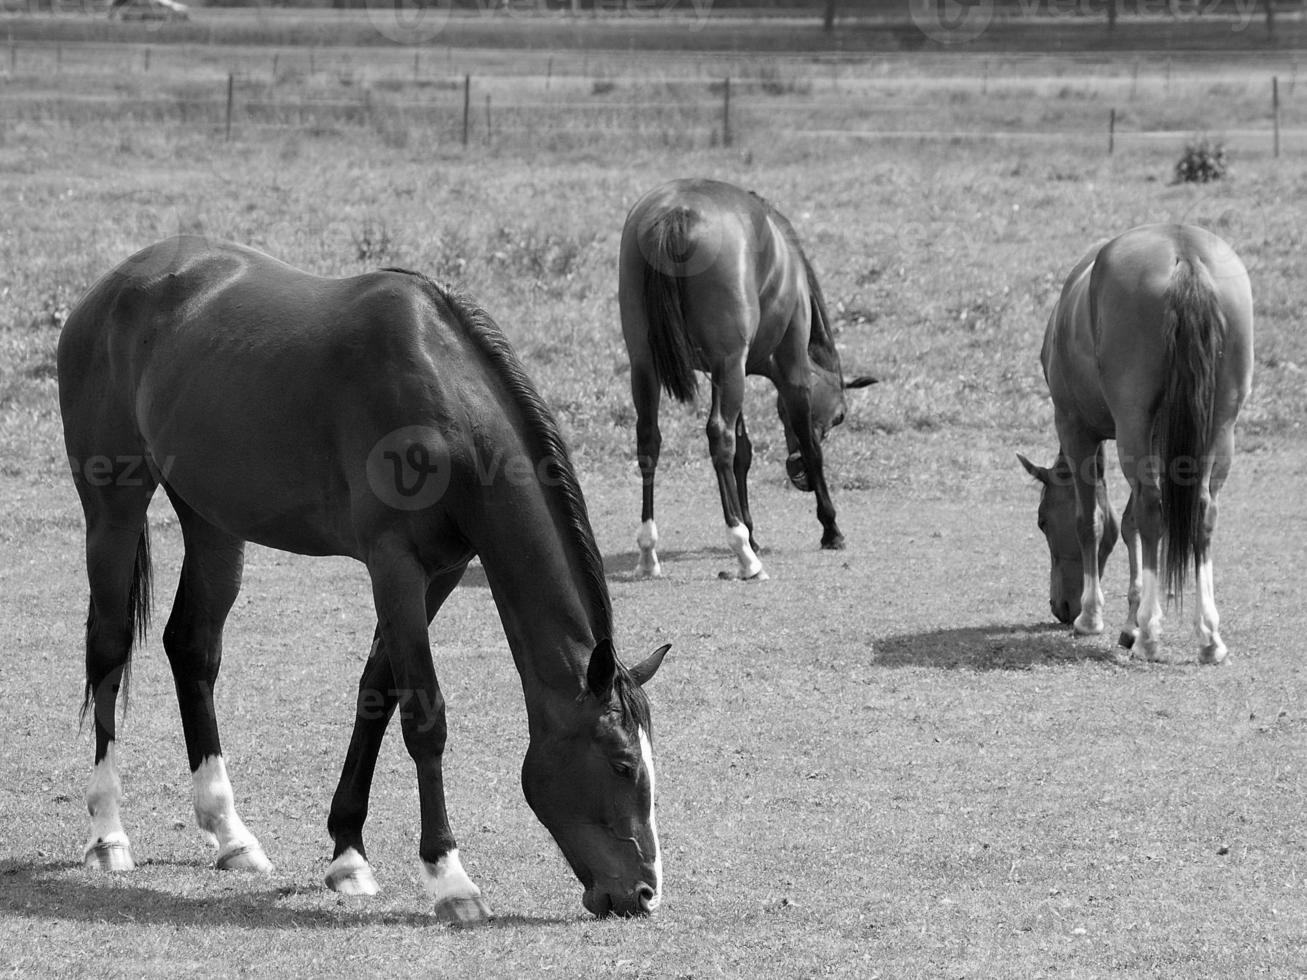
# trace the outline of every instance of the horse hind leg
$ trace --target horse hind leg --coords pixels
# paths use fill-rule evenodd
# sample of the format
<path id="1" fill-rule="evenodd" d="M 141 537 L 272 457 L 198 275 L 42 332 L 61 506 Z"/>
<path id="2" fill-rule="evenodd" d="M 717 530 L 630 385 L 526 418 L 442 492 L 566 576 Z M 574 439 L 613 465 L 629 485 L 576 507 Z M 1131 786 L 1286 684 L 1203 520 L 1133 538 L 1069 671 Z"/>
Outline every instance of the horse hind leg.
<path id="1" fill-rule="evenodd" d="M 269 872 L 272 866 L 262 848 L 237 813 L 219 737 L 213 695 L 221 661 L 223 625 L 240 588 L 244 542 L 209 524 L 174 494 L 169 493 L 183 529 L 185 553 L 176 599 L 162 638 L 173 675 L 192 777 L 193 803 L 199 829 L 217 848 L 216 869 Z"/>
<path id="2" fill-rule="evenodd" d="M 1228 427 L 1218 434 L 1211 457 L 1211 473 L 1204 482 L 1206 488 L 1198 500 L 1201 511 L 1199 535 L 1195 550 L 1195 566 L 1197 599 L 1194 622 L 1198 643 L 1198 656 L 1201 664 L 1218 664 L 1224 661 L 1228 652 L 1219 634 L 1220 619 L 1215 600 L 1213 567 L 1211 549 L 1218 514 L 1217 497 L 1229 471 L 1233 445 L 1232 428 Z"/>
<path id="3" fill-rule="evenodd" d="M 719 577 L 758 581 L 768 577 L 751 543 L 752 533 L 745 519 L 736 472 L 736 427 L 742 409 L 744 382 L 743 364 L 714 372 L 712 403 L 709 411 L 706 430 L 713 464 L 717 477 L 730 549 L 737 559 L 739 569 L 734 573 L 721 572 Z"/>
<path id="4" fill-rule="evenodd" d="M 87 564 L 90 595 L 86 632 L 86 709 L 92 714 L 95 737 L 94 765 L 85 797 L 91 826 L 82 857 L 87 867 L 113 871 L 133 870 L 135 862 L 121 818 L 122 791 L 116 745 L 116 706 L 120 686 L 124 686 L 132 649 L 148 615 L 150 565 L 146 514 L 154 485 L 131 486 L 114 485 L 105 487 L 80 486 L 87 517 Z"/>
<path id="5" fill-rule="evenodd" d="M 656 548 L 658 541 L 658 531 L 654 516 L 654 489 L 655 475 L 661 447 L 661 435 L 658 423 L 658 413 L 660 397 L 659 383 L 650 363 L 633 361 L 631 383 L 633 400 L 636 410 L 637 457 L 642 486 L 642 503 L 641 524 L 637 534 L 637 544 L 639 555 L 635 572 L 638 577 L 661 577 L 662 571 Z"/>
<path id="6" fill-rule="evenodd" d="M 1127 552 L 1129 564 L 1128 608 L 1126 622 L 1118 640 L 1119 646 L 1127 650 L 1132 649 L 1139 635 L 1138 617 L 1141 600 L 1141 555 L 1140 538 L 1134 516 L 1134 498 L 1132 495 L 1122 516 L 1122 536 Z"/>
<path id="7" fill-rule="evenodd" d="M 734 469 L 740 503 L 742 519 L 749 532 L 749 545 L 756 555 L 761 549 L 757 542 L 749 502 L 747 480 L 753 457 L 751 441 L 747 432 L 744 416 L 741 412 L 736 425 L 736 445 Z"/>

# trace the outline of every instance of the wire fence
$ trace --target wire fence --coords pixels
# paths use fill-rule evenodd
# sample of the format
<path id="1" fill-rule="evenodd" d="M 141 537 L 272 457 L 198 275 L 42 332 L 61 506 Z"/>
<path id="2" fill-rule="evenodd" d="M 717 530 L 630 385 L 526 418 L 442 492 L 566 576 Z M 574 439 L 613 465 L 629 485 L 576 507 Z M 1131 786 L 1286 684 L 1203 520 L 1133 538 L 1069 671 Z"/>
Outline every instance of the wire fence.
<path id="1" fill-rule="evenodd" d="M 669 55 L 634 62 L 617 55 L 564 59 L 532 51 L 506 71 L 458 71 L 478 61 L 477 52 L 446 50 L 212 48 L 205 46 L 11 43 L 0 61 L 0 122 L 135 122 L 195 128 L 230 139 L 266 128 L 385 127 L 426 130 L 442 141 L 492 141 L 505 138 L 651 136 L 673 144 L 724 145 L 781 133 L 815 139 L 988 141 L 1099 146 L 1107 153 L 1135 143 L 1181 140 L 1199 131 L 1215 132 L 1256 152 L 1278 153 L 1307 148 L 1307 106 L 1296 91 L 1299 69 L 1295 54 L 1211 62 L 1144 58 L 1017 56 L 932 59 L 879 57 L 826 63 L 819 59 L 725 59 Z"/>

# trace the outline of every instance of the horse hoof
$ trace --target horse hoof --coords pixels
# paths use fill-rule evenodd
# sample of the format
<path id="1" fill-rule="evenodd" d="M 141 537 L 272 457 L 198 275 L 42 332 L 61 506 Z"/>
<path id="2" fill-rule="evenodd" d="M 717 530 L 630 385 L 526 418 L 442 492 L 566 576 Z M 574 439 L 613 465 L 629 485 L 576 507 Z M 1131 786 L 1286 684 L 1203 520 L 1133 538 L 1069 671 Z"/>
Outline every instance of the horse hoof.
<path id="1" fill-rule="evenodd" d="M 85 868 L 105 871 L 122 872 L 134 870 L 136 866 L 129 844 L 125 841 L 97 841 L 86 848 L 83 861 Z"/>
<path id="2" fill-rule="evenodd" d="M 1083 614 L 1076 618 L 1073 624 L 1073 630 L 1076 635 L 1083 636 L 1089 636 L 1101 634 L 1104 628 L 1101 619 L 1094 619 L 1086 618 Z"/>
<path id="3" fill-rule="evenodd" d="M 268 874 L 272 872 L 273 867 L 260 845 L 256 843 L 238 844 L 219 854 L 215 861 L 214 869 L 222 871 L 247 871 Z"/>
<path id="4" fill-rule="evenodd" d="M 637 578 L 645 579 L 654 578 L 661 578 L 663 574 L 660 563 L 654 562 L 650 566 L 642 562 L 635 568 L 635 574 Z"/>
<path id="5" fill-rule="evenodd" d="M 750 575 L 746 574 L 740 570 L 736 570 L 732 571 L 724 570 L 718 573 L 718 579 L 724 581 L 733 581 L 760 582 L 769 580 L 769 576 L 763 568 Z"/>
<path id="6" fill-rule="evenodd" d="M 354 851 L 350 850 L 333 861 L 325 877 L 325 883 L 329 889 L 342 895 L 359 896 L 374 896 L 380 891 L 379 885 L 369 864 Z"/>
<path id="7" fill-rule="evenodd" d="M 1136 635 L 1133 631 L 1127 630 L 1123 630 L 1120 634 L 1118 640 L 1118 645 L 1122 648 L 1128 650 L 1132 649 L 1136 639 Z"/>
<path id="8" fill-rule="evenodd" d="M 836 535 L 829 539 L 823 539 L 821 546 L 823 550 L 845 550 L 846 544 L 843 535 Z"/>
<path id="9" fill-rule="evenodd" d="M 488 904 L 479 896 L 473 897 L 453 897 L 442 899 L 435 904 L 433 913 L 437 920 L 460 926 L 472 926 L 488 922 L 493 916 Z"/>
<path id="10" fill-rule="evenodd" d="M 1199 662 L 1208 665 L 1214 665 L 1221 664 L 1226 659 L 1228 651 L 1225 645 L 1218 640 L 1211 644 L 1201 647 L 1199 651 Z"/>

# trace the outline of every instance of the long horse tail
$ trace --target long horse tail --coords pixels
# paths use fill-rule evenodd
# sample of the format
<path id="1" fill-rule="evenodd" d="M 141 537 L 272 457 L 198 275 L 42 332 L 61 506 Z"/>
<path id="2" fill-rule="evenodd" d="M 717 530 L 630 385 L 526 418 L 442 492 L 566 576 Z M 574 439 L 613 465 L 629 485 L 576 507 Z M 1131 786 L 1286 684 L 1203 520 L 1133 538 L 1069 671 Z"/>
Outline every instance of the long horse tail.
<path id="1" fill-rule="evenodd" d="M 643 291 L 644 308 L 648 326 L 648 336 L 655 372 L 663 389 L 672 397 L 683 403 L 696 398 L 698 385 L 693 366 L 693 356 L 685 318 L 683 296 L 683 276 L 677 274 L 687 260 L 690 247 L 689 235 L 697 214 L 685 207 L 674 207 L 659 215 L 650 225 L 644 242 L 645 256 Z"/>
<path id="2" fill-rule="evenodd" d="M 1214 437 L 1214 413 L 1221 354 L 1227 329 L 1226 318 L 1209 275 L 1191 259 L 1179 258 L 1163 297 L 1163 326 L 1167 379 L 1156 422 L 1156 447 L 1161 461 L 1160 488 L 1165 540 L 1165 575 L 1168 592 L 1181 596 L 1190 564 L 1205 558 L 1201 507 L 1202 477 Z"/>
<path id="3" fill-rule="evenodd" d="M 126 708 L 130 676 L 131 657 L 134 647 L 145 640 L 150 623 L 153 587 L 153 578 L 148 521 L 143 524 L 135 555 L 132 581 L 128 592 L 127 623 L 130 628 L 125 658 L 119 676 L 113 679 L 118 686 Z M 83 721 L 93 702 L 94 694 L 88 675 L 79 717 Z M 88 606 L 87 629 L 88 637 L 95 620 L 96 614 L 93 600 Z"/>

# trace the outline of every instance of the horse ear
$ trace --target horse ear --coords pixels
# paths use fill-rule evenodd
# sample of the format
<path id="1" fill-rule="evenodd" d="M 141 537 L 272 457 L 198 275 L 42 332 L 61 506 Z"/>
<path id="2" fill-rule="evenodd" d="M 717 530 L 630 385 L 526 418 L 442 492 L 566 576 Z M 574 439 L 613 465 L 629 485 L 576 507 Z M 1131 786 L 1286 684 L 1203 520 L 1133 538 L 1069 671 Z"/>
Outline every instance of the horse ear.
<path id="1" fill-rule="evenodd" d="M 1022 465 L 1029 474 L 1040 483 L 1046 486 L 1050 484 L 1050 473 L 1049 469 L 1033 463 L 1021 453 L 1017 452 L 1017 456 Z"/>
<path id="2" fill-rule="evenodd" d="M 617 670 L 616 655 L 610 638 L 604 638 L 597 644 L 592 654 L 587 670 L 587 685 L 591 693 L 601 701 L 606 701 L 611 694 Z"/>
<path id="3" fill-rule="evenodd" d="M 869 376 L 861 375 L 844 382 L 844 388 L 848 389 L 863 388 L 878 383 L 879 379 Z"/>
<path id="4" fill-rule="evenodd" d="M 652 678 L 660 666 L 665 655 L 672 645 L 668 643 L 655 650 L 648 658 L 631 668 L 629 672 L 639 685 L 643 686 L 648 680 Z"/>

